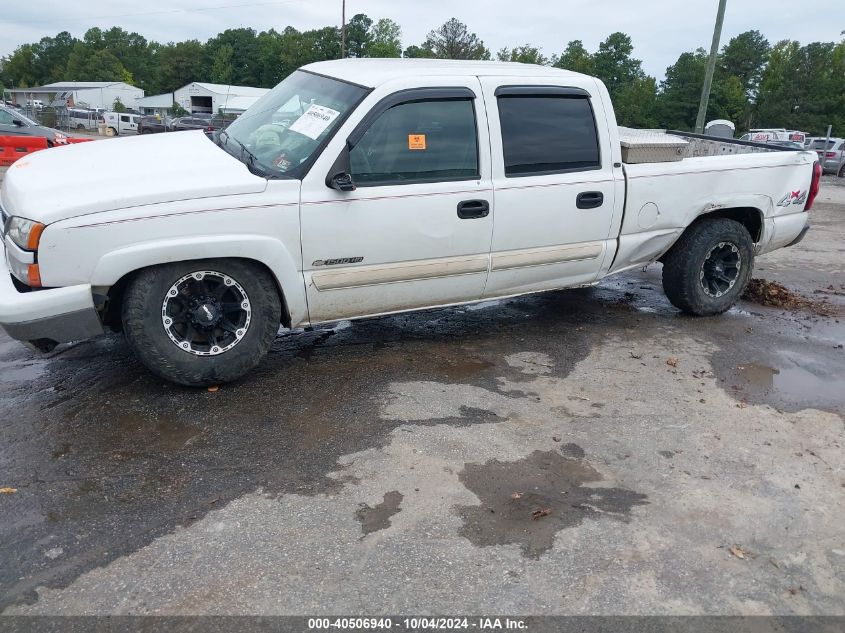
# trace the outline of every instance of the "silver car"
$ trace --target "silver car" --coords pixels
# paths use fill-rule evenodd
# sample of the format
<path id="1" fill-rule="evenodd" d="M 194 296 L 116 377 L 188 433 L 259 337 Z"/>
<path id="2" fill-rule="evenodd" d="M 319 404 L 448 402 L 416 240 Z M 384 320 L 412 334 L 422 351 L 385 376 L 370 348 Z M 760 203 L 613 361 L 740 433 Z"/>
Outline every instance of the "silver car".
<path id="1" fill-rule="evenodd" d="M 832 137 L 828 140 L 824 138 L 815 138 L 807 149 L 818 152 L 819 160 L 823 168 L 824 173 L 832 173 L 836 174 L 840 177 L 845 177 L 845 139 Z"/>
<path id="2" fill-rule="evenodd" d="M 67 135 L 59 130 L 43 126 L 21 113 L 4 105 L 0 105 L 0 136 L 33 136 L 46 138 L 49 146 L 67 143 Z"/>

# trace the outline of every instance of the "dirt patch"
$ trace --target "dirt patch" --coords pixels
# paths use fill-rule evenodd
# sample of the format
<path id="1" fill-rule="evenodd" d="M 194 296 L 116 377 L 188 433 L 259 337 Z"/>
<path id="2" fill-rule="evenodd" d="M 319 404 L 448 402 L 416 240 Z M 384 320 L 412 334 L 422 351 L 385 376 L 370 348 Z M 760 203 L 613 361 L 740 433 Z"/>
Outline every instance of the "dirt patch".
<path id="1" fill-rule="evenodd" d="M 583 459 L 564 456 L 555 451 L 536 451 L 524 459 L 513 462 L 489 461 L 483 464 L 466 464 L 459 477 L 463 484 L 481 500 L 481 506 L 459 506 L 455 509 L 465 522 L 458 533 L 480 547 L 516 543 L 520 545 L 524 556 L 536 559 L 553 546 L 555 536 L 560 530 L 578 525 L 585 519 L 608 518 L 628 522 L 633 506 L 647 504 L 646 495 L 621 488 L 593 487 L 585 485 L 602 481 L 603 477 Z M 583 450 L 573 444 L 567 444 L 569 454 L 584 455 Z"/>
<path id="2" fill-rule="evenodd" d="M 388 528 L 391 524 L 390 517 L 401 511 L 400 504 L 403 499 L 403 495 L 397 491 L 391 491 L 384 494 L 383 501 L 372 508 L 366 504 L 361 504 L 359 509 L 356 512 L 356 518 L 361 524 L 364 535 L 380 530 Z"/>
<path id="3" fill-rule="evenodd" d="M 759 278 L 753 278 L 742 295 L 742 299 L 766 306 L 777 307 L 789 310 L 799 310 L 808 311 L 821 316 L 833 316 L 838 313 L 837 307 L 824 300 L 813 300 L 793 292 L 779 283 Z"/>

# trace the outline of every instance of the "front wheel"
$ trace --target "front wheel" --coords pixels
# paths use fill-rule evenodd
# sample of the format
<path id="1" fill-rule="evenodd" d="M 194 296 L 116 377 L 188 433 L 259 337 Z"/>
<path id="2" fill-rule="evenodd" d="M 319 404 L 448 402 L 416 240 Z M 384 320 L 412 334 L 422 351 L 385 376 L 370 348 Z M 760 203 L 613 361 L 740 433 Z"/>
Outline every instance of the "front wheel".
<path id="1" fill-rule="evenodd" d="M 701 316 L 719 314 L 728 310 L 742 295 L 751 277 L 754 257 L 753 241 L 746 227 L 734 220 L 718 218 L 714 219 L 703 219 L 688 228 L 663 259 L 663 288 L 671 303 L 682 311 Z"/>
<path id="2" fill-rule="evenodd" d="M 240 260 L 211 259 L 162 265 L 141 270 L 130 282 L 124 296 L 122 311 L 123 329 L 130 346 L 141 362 L 154 373 L 168 380 L 187 386 L 203 386 L 219 384 L 237 379 L 256 366 L 271 347 L 281 321 L 281 301 L 274 282 L 266 270 L 254 264 Z"/>

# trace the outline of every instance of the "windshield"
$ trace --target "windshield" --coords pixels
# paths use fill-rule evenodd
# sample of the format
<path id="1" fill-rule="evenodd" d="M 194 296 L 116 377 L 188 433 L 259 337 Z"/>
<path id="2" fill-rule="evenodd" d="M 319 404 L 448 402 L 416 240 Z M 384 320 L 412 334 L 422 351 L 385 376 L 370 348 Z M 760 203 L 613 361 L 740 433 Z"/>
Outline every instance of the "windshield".
<path id="1" fill-rule="evenodd" d="M 298 71 L 289 76 L 249 108 L 218 137 L 221 146 L 255 170 L 267 176 L 298 176 L 297 168 L 306 163 L 323 141 L 329 137 L 340 123 L 367 93 L 365 89 L 342 81 Z"/>
<path id="2" fill-rule="evenodd" d="M 816 150 L 831 149 L 835 146 L 836 140 L 832 139 L 828 141 L 824 139 L 813 140 L 812 149 Z M 827 146 L 825 146 L 827 142 Z"/>
<path id="3" fill-rule="evenodd" d="M 32 120 L 21 113 L 12 110 L 4 107 L 3 106 L 2 111 L 8 113 L 12 118 L 16 118 L 21 120 L 28 126 L 36 126 L 39 124 Z"/>

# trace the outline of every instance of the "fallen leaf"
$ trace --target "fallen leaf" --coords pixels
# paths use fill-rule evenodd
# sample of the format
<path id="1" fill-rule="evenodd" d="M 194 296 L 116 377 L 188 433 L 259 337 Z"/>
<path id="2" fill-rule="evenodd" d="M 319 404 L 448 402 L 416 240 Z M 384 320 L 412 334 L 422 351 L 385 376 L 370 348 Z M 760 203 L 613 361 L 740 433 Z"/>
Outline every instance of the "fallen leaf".
<path id="1" fill-rule="evenodd" d="M 207 388 L 208 393 L 209 392 L 216 392 L 219 390 L 219 386 L 211 386 Z"/>
<path id="2" fill-rule="evenodd" d="M 17 488 L 5 487 L 0 487 L 0 494 L 13 494 L 17 492 Z"/>
<path id="3" fill-rule="evenodd" d="M 521 499 L 523 495 L 519 492 L 515 492 L 511 494 L 511 499 L 516 500 Z"/>
<path id="4" fill-rule="evenodd" d="M 678 363 L 678 359 L 675 357 L 670 357 L 666 360 L 666 364 L 673 367 L 677 367 Z"/>
<path id="5" fill-rule="evenodd" d="M 640 353 L 628 352 L 630 353 L 630 357 L 634 359 L 640 359 L 642 358 L 642 354 Z"/>
<path id="6" fill-rule="evenodd" d="M 551 508 L 544 508 L 542 509 L 537 509 L 532 512 L 532 520 L 536 520 L 551 514 Z"/>
<path id="7" fill-rule="evenodd" d="M 729 548 L 729 551 L 735 556 L 740 559 L 744 559 L 747 557 L 745 556 L 746 552 L 740 547 L 735 545 Z"/>

